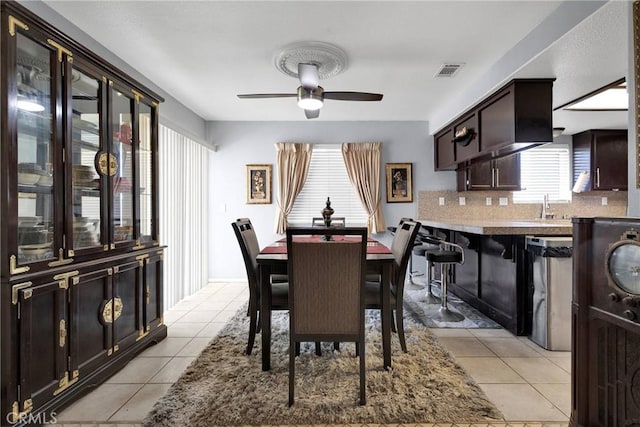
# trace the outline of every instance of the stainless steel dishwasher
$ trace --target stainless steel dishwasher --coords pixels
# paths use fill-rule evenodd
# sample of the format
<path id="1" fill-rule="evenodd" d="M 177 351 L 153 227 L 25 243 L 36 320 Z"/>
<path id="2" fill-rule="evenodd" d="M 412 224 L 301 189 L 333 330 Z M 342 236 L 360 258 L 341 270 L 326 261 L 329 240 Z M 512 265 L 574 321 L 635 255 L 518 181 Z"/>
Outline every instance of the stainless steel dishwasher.
<path id="1" fill-rule="evenodd" d="M 532 319 L 530 339 L 539 345 L 549 350 L 567 351 L 571 350 L 571 306 L 572 284 L 572 237 L 539 237 L 531 236 L 526 238 L 526 247 L 529 258 L 529 267 L 530 273 L 529 284 L 533 289 Z"/>

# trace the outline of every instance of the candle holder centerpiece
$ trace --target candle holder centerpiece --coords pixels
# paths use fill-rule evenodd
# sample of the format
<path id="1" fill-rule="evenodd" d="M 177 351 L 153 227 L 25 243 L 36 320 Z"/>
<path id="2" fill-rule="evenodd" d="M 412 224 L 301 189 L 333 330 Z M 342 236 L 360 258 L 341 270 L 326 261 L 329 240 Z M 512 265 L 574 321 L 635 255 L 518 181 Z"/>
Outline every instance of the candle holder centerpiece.
<path id="1" fill-rule="evenodd" d="M 331 224 L 331 216 L 333 215 L 334 211 L 334 210 L 331 206 L 331 202 L 329 197 L 327 197 L 326 205 L 324 209 L 321 211 L 325 226 L 328 228 Z M 331 235 L 324 235 L 321 239 L 327 241 L 332 240 L 332 239 Z"/>

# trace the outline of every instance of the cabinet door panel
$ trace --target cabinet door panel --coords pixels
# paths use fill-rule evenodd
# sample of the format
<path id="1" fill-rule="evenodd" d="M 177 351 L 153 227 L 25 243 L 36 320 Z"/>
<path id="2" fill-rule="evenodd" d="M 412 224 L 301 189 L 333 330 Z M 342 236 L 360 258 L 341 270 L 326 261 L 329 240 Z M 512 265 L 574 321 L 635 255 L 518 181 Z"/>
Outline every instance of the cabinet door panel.
<path id="1" fill-rule="evenodd" d="M 488 152 L 494 147 L 514 142 L 515 137 L 513 124 L 515 120 L 513 86 L 493 98 L 486 106 L 481 107 L 479 115 L 481 133 L 480 148 L 481 152 Z"/>
<path id="2" fill-rule="evenodd" d="M 142 324 L 142 315 L 140 307 L 140 303 L 142 298 L 142 286 L 141 279 L 142 269 L 139 261 L 118 266 L 113 277 L 114 282 L 113 295 L 114 301 L 120 301 L 114 304 L 114 312 L 116 306 L 120 304 L 120 315 L 113 323 L 114 345 L 114 350 L 123 349 L 127 346 L 133 344 L 138 337 Z"/>
<path id="3" fill-rule="evenodd" d="M 473 131 L 475 135 L 470 141 L 466 142 L 466 145 L 462 143 L 455 143 L 455 160 L 458 164 L 463 161 L 468 160 L 478 155 L 479 151 L 478 122 L 476 113 L 460 122 L 454 126 L 454 136 L 464 128 L 469 132 Z"/>
<path id="4" fill-rule="evenodd" d="M 485 190 L 493 188 L 493 165 L 491 161 L 486 161 L 484 162 L 475 163 L 468 167 L 468 189 L 473 190 Z"/>
<path id="5" fill-rule="evenodd" d="M 435 154 L 436 170 L 443 170 L 450 169 L 455 167 L 455 147 L 453 141 L 453 130 L 451 128 L 445 132 L 435 136 L 435 141 L 436 149 Z"/>
<path id="6" fill-rule="evenodd" d="M 72 306 L 76 303 L 76 310 L 74 314 L 77 332 L 71 341 L 72 349 L 72 359 L 83 375 L 85 370 L 90 373 L 95 365 L 103 362 L 112 346 L 112 327 L 110 322 L 104 321 L 105 305 L 112 299 L 112 283 L 108 268 L 80 275 L 77 279 L 77 283 L 71 288 L 71 302 Z"/>
<path id="7" fill-rule="evenodd" d="M 162 314 L 162 267 L 163 265 L 161 256 L 157 255 L 148 259 L 144 267 L 144 287 L 145 293 L 144 316 L 145 331 L 148 332 L 150 327 L 156 326 L 161 322 Z"/>
<path id="8" fill-rule="evenodd" d="M 67 110 L 68 116 L 67 125 L 71 130 L 68 135 L 68 143 L 71 149 L 67 151 L 67 164 L 71 164 L 70 177 L 70 186 L 68 206 L 72 208 L 69 227 L 69 247 L 75 256 L 103 251 L 108 242 L 104 234 L 106 211 L 105 189 L 106 183 L 106 173 L 102 172 L 100 165 L 107 161 L 102 135 L 105 122 L 103 116 L 105 97 L 105 85 L 98 71 L 77 59 L 70 68 L 71 82 L 71 102 Z"/>
<path id="9" fill-rule="evenodd" d="M 157 149 L 154 144 L 157 139 L 154 135 L 156 127 L 154 124 L 157 119 L 157 108 L 150 106 L 142 102 L 138 106 L 139 142 L 137 147 L 139 171 L 138 181 L 139 200 L 137 217 L 139 218 L 140 228 L 138 232 L 139 239 L 141 243 L 151 243 L 157 240 L 157 225 L 152 219 L 157 216 L 154 212 L 158 209 L 156 197 L 157 191 L 156 192 L 157 180 L 153 178 L 158 175 L 154 172 L 158 166 L 156 155 Z"/>
<path id="10" fill-rule="evenodd" d="M 67 364 L 68 342 L 68 331 L 67 294 L 64 286 L 61 287 L 60 282 L 51 282 L 37 285 L 18 291 L 19 316 L 18 329 L 20 400 L 32 399 L 35 408 L 45 402 L 60 389 L 66 387 L 69 379 Z"/>
<path id="11" fill-rule="evenodd" d="M 10 216 L 18 222 L 12 231 L 17 247 L 10 249 L 20 265 L 53 259 L 58 253 L 58 249 L 62 247 L 62 230 L 55 226 L 62 220 L 61 206 L 54 202 L 62 195 L 62 189 L 58 188 L 62 181 L 55 166 L 61 159 L 57 156 L 60 151 L 59 142 L 56 138 L 57 126 L 55 113 L 57 94 L 55 85 L 58 75 L 56 67 L 55 51 L 43 41 L 37 41 L 24 34 L 16 32 L 16 68 L 14 72 L 16 79 L 15 103 L 8 103 L 15 106 L 14 117 L 9 117 L 8 122 L 10 127 L 15 117 L 15 145 L 9 144 L 10 157 L 13 162 L 10 187 L 12 194 L 18 197 L 8 206 Z"/>
<path id="12" fill-rule="evenodd" d="M 517 191 L 521 189 L 520 168 L 520 153 L 500 158 L 494 160 L 495 170 L 494 172 L 495 176 L 495 187 L 496 189 Z"/>
<path id="13" fill-rule="evenodd" d="M 112 241 L 117 247 L 128 246 L 133 246 L 134 232 L 133 228 L 135 207 L 134 192 L 134 167 L 133 132 L 134 100 L 131 96 L 132 92 L 122 87 L 115 85 L 110 91 L 111 109 L 111 133 L 110 152 L 115 158 L 114 168 L 109 169 L 111 188 L 111 211 Z"/>
<path id="14" fill-rule="evenodd" d="M 513 319 L 517 307 L 516 294 L 516 289 L 517 265 L 510 259 L 505 259 L 505 256 L 513 253 L 513 243 L 509 237 L 501 238 L 500 240 L 490 237 L 483 237 L 481 240 L 481 249 L 482 253 L 480 269 L 481 273 L 481 286 L 480 293 L 481 299 L 497 311 L 507 318 Z"/>
<path id="15" fill-rule="evenodd" d="M 595 133 L 595 142 L 593 150 L 593 154 L 595 173 L 595 189 L 600 190 L 626 190 L 628 181 L 627 168 L 628 148 L 627 131 L 615 131 L 611 132 L 603 131 Z"/>
<path id="16" fill-rule="evenodd" d="M 478 296 L 479 262 L 479 240 L 478 236 L 472 235 L 466 235 L 456 232 L 454 235 L 454 242 L 463 246 L 465 260 L 464 264 L 455 264 L 455 285 L 461 288 L 470 294 L 476 297 Z"/>

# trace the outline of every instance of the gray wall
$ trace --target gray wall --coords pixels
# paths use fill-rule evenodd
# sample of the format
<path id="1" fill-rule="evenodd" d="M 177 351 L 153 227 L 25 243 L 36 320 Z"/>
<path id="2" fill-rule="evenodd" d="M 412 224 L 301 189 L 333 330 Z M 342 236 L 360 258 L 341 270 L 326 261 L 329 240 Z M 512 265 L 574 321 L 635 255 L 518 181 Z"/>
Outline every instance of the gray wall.
<path id="1" fill-rule="evenodd" d="M 434 172 L 433 157 L 433 138 L 429 135 L 428 122 L 297 122 L 210 122 L 207 131 L 210 144 L 217 146 L 217 151 L 211 154 L 212 158 L 209 178 L 210 190 L 210 239 L 212 243 L 210 255 L 209 278 L 217 280 L 246 278 L 241 254 L 230 224 L 239 217 L 250 217 L 256 229 L 259 242 L 263 246 L 282 237 L 274 233 L 276 205 L 276 185 L 274 176 L 273 203 L 269 205 L 246 205 L 245 200 L 245 164 L 274 164 L 277 156 L 273 145 L 278 142 L 298 142 L 328 144 L 334 143 L 379 141 L 383 143 L 382 152 L 382 169 L 387 162 L 413 162 L 414 203 L 398 203 L 386 204 L 384 191 L 382 197 L 386 226 L 393 225 L 403 216 L 415 217 L 417 210 L 417 193 L 423 190 L 455 189 L 455 172 Z M 380 233 L 377 237 L 389 243 L 391 237 Z M 382 172 L 382 187 L 386 183 Z"/>

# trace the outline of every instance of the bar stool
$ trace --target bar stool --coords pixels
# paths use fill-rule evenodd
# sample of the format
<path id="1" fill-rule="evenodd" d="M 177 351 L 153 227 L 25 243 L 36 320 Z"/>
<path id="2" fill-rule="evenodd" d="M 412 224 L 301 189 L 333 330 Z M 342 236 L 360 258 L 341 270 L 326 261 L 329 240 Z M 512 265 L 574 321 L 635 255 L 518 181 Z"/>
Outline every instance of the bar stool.
<path id="1" fill-rule="evenodd" d="M 413 255 L 418 255 L 416 256 L 424 257 L 427 249 L 426 246 L 418 242 L 416 242 L 412 250 L 412 254 L 409 258 L 408 271 L 409 269 L 409 280 L 411 284 L 416 285 L 416 284 L 413 280 L 414 277 L 420 276 L 424 275 L 418 270 L 413 270 Z"/>
<path id="2" fill-rule="evenodd" d="M 438 263 L 441 267 L 441 306 L 437 313 L 432 316 L 433 319 L 443 322 L 458 322 L 464 320 L 465 316 L 459 313 L 450 311 L 447 304 L 447 289 L 448 277 L 450 273 L 452 265 L 457 263 L 464 264 L 464 253 L 461 246 L 447 241 L 440 241 L 440 249 L 430 251 L 426 251 L 427 262 L 432 264 Z"/>
<path id="3" fill-rule="evenodd" d="M 444 240 L 432 235 L 423 235 L 421 236 L 423 252 L 426 262 L 426 292 L 424 300 L 427 304 L 441 304 L 441 299 L 432 292 L 432 287 L 434 283 L 440 284 L 441 281 L 434 278 L 434 273 L 435 269 L 434 262 L 429 260 L 427 254 L 430 252 L 437 252 L 441 251 L 441 246 Z"/>

